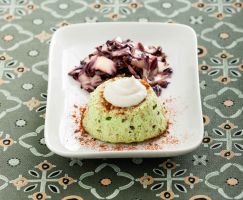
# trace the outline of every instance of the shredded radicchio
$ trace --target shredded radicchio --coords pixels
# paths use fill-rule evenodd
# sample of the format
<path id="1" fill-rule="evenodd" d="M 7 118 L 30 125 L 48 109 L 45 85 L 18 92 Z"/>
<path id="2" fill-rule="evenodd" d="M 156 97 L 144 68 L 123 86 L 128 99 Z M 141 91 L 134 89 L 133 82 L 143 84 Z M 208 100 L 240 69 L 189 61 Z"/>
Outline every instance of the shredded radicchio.
<path id="1" fill-rule="evenodd" d="M 91 93 L 98 85 L 111 78 L 118 76 L 129 76 L 133 75 L 134 77 L 139 79 L 143 79 L 149 83 L 159 97 L 160 93 L 161 95 L 162 88 L 166 88 L 169 83 L 167 80 L 172 74 L 172 69 L 168 65 L 166 61 L 166 56 L 161 47 L 159 46 L 146 46 L 141 43 L 140 42 L 136 43 L 128 39 L 123 41 L 119 38 L 115 38 L 117 39 L 109 40 L 104 44 L 97 47 L 96 46 L 96 50 L 83 60 L 81 61 L 79 66 L 70 71 L 69 74 L 71 76 L 81 84 L 81 88 Z"/>

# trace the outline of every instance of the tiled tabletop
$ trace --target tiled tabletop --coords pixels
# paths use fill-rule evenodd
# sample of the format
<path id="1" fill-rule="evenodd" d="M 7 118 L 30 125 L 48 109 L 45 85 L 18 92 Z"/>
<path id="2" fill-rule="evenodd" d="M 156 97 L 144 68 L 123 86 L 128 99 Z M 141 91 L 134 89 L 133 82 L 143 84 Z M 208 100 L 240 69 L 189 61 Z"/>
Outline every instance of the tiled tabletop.
<path id="1" fill-rule="evenodd" d="M 242 10 L 243 4 L 241 0 L 142 0 L 41 0 L 0 0 L 0 200 L 25 199 L 63 199 L 90 200 L 97 199 L 134 200 L 171 199 L 188 200 L 202 200 L 243 199 L 243 77 L 243 53 L 243 14 Z M 198 50 L 201 97 L 203 108 L 205 131 L 205 136 L 200 147 L 195 151 L 187 155 L 173 158 L 138 159 L 107 159 L 87 160 L 69 159 L 58 156 L 49 151 L 45 144 L 43 136 L 47 93 L 48 50 L 52 34 L 58 29 L 69 24 L 90 22 L 94 23 L 102 21 L 133 21 L 142 22 L 149 21 L 177 23 L 187 24 L 196 30 L 198 41 Z"/>

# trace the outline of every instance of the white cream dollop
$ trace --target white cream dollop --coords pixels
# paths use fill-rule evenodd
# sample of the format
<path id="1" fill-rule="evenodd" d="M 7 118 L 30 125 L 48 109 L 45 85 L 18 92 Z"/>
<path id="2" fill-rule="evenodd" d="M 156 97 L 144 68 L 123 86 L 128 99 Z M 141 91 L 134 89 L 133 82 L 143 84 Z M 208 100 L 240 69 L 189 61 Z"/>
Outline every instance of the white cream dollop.
<path id="1" fill-rule="evenodd" d="M 147 95 L 147 91 L 145 86 L 138 80 L 136 79 L 132 76 L 133 77 L 129 77 L 120 79 L 114 81 L 108 82 L 104 89 L 104 96 L 105 100 L 112 104 L 113 106 L 122 107 L 129 107 L 137 105 L 145 99 Z"/>

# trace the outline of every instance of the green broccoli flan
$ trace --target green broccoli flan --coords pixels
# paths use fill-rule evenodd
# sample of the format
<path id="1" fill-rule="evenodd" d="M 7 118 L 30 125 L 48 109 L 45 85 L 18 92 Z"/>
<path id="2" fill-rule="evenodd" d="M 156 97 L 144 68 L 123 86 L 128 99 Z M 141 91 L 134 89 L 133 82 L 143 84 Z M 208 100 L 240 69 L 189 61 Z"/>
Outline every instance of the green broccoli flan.
<path id="1" fill-rule="evenodd" d="M 158 97 L 156 95 L 150 85 L 145 81 L 136 79 L 133 77 L 125 77 L 123 78 L 113 78 L 101 84 L 91 93 L 89 101 L 83 114 L 81 122 L 84 130 L 94 138 L 105 142 L 116 143 L 125 143 L 140 142 L 160 135 L 164 133 L 167 127 L 167 120 L 165 116 L 164 111 Z"/>

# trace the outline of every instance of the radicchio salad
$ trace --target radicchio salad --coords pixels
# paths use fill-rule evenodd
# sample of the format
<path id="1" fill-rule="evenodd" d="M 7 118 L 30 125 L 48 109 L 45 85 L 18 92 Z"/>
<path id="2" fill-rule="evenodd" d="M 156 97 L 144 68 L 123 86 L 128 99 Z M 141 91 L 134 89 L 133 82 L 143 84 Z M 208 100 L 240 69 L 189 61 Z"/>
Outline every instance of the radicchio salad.
<path id="1" fill-rule="evenodd" d="M 82 89 L 91 92 L 98 86 L 102 83 L 111 78 L 119 76 L 129 76 L 133 75 L 136 79 L 142 79 L 149 83 L 155 92 L 158 96 L 161 94 L 162 88 L 166 88 L 169 83 L 167 80 L 172 74 L 172 70 L 167 63 L 165 54 L 160 46 L 146 46 L 139 42 L 133 42 L 131 39 L 123 40 L 119 37 L 112 40 L 108 40 L 105 44 L 98 46 L 94 52 L 88 55 L 85 59 L 81 60 L 80 65 L 74 68 L 69 74 L 71 76 L 80 83 Z"/>

